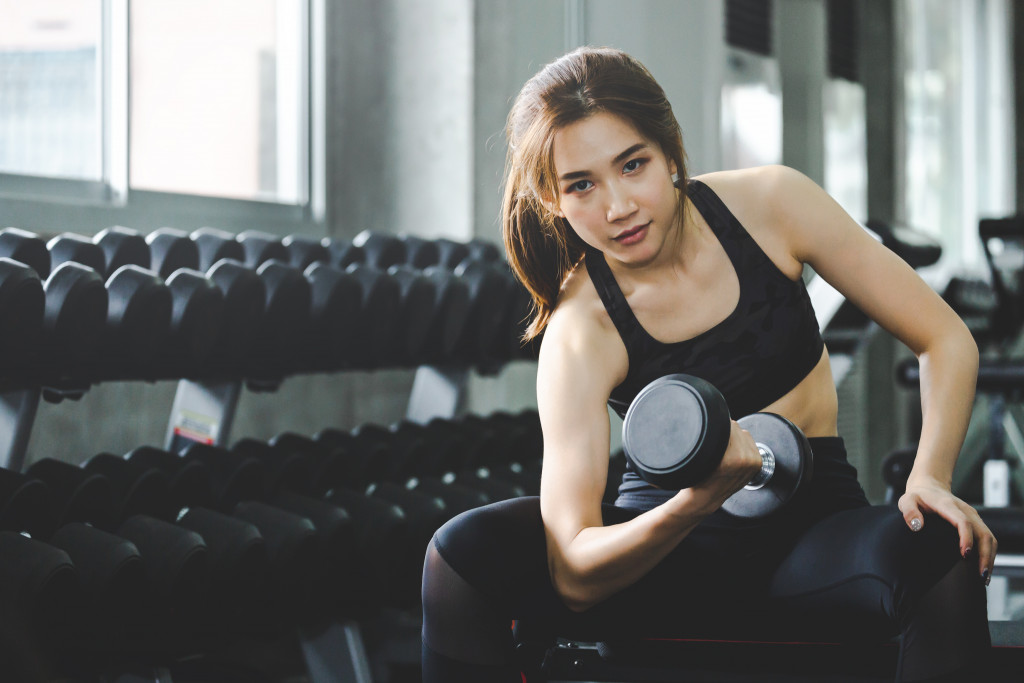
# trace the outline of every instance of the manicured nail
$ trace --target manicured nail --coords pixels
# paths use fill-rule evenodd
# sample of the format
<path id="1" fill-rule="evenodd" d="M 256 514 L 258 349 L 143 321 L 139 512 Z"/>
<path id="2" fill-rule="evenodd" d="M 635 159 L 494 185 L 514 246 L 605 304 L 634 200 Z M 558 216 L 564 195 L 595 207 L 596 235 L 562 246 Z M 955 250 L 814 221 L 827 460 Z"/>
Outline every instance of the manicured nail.
<path id="1" fill-rule="evenodd" d="M 969 557 L 972 549 L 969 545 L 964 551 L 963 556 L 965 559 Z"/>
<path id="2" fill-rule="evenodd" d="M 985 585 L 988 586 L 990 582 L 991 578 L 990 571 L 986 568 L 982 573 L 982 577 L 985 581 Z"/>
<path id="3" fill-rule="evenodd" d="M 918 518 L 916 518 L 911 521 L 910 526 L 913 532 L 919 531 L 922 527 L 922 521 Z"/>

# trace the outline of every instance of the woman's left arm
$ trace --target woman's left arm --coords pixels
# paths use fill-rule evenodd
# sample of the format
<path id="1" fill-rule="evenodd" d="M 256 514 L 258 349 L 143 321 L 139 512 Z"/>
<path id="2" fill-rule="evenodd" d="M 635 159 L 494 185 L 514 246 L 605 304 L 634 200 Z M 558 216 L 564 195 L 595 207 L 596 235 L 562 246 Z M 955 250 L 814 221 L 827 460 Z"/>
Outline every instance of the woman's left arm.
<path id="1" fill-rule="evenodd" d="M 996 555 L 996 540 L 975 510 L 951 493 L 953 471 L 964 440 L 974 401 L 978 364 L 978 348 L 970 332 L 958 315 L 901 259 L 870 236 L 828 194 L 807 177 L 792 169 L 774 167 L 764 170 L 765 187 L 770 190 L 771 221 L 790 244 L 794 258 L 810 266 L 857 307 L 910 348 L 919 359 L 922 412 L 922 431 L 913 468 L 899 506 L 909 527 L 916 531 L 924 524 L 923 512 L 937 513 L 959 530 L 961 555 L 976 553 L 983 578 L 989 579 Z"/>

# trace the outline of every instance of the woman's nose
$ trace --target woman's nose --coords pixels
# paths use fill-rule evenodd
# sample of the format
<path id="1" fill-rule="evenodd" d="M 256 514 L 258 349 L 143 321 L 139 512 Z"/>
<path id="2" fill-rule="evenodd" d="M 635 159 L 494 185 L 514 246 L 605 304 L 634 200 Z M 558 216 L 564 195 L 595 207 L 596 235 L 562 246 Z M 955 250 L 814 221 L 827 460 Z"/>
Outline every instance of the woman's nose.
<path id="1" fill-rule="evenodd" d="M 628 217 L 637 211 L 637 207 L 630 193 L 623 187 L 612 183 L 609 187 L 607 199 L 606 217 L 609 222 L 616 222 Z"/>

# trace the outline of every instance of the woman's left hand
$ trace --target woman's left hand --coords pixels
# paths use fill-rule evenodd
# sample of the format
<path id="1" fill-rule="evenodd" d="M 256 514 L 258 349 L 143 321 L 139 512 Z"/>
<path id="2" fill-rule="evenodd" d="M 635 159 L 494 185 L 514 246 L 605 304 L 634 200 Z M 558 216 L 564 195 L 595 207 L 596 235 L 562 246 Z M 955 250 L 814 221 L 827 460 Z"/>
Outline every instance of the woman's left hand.
<path id="1" fill-rule="evenodd" d="M 908 482 L 906 492 L 900 499 L 898 505 L 908 526 L 914 531 L 920 530 L 924 523 L 924 513 L 936 513 L 955 527 L 959 534 L 961 554 L 966 560 L 972 552 L 978 556 L 979 572 L 987 584 L 990 580 L 997 551 L 997 542 L 994 536 L 975 509 L 952 494 L 950 490 L 938 482 Z"/>

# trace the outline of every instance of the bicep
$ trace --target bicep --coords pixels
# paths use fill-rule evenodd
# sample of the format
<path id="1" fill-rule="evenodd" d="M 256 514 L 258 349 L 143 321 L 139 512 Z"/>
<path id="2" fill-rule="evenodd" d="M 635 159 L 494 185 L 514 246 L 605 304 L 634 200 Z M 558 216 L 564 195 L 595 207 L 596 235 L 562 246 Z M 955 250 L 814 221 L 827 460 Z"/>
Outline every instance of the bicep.
<path id="1" fill-rule="evenodd" d="M 617 364 L 591 340 L 585 347 L 543 348 L 538 365 L 538 406 L 544 434 L 544 456 L 541 483 L 541 511 L 549 535 L 557 545 L 564 548 L 584 528 L 602 525 L 601 504 L 607 481 L 610 426 L 606 402 L 615 380 L 611 368 Z"/>

